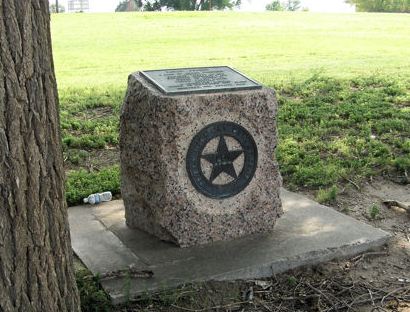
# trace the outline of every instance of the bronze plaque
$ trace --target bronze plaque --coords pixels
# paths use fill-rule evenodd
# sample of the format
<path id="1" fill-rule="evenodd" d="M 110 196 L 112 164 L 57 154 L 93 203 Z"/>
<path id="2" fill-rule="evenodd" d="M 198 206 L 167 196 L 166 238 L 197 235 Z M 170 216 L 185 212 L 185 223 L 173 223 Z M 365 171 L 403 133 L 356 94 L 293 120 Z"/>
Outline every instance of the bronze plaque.
<path id="1" fill-rule="evenodd" d="M 263 87 L 257 82 L 249 78 L 237 71 L 227 66 L 219 66 L 215 67 L 209 67 L 187 68 L 175 69 L 153 70 L 144 71 L 140 72 L 142 76 L 152 83 L 161 91 L 167 95 L 178 95 L 198 93 L 206 93 L 221 92 L 243 90 L 259 89 Z"/>

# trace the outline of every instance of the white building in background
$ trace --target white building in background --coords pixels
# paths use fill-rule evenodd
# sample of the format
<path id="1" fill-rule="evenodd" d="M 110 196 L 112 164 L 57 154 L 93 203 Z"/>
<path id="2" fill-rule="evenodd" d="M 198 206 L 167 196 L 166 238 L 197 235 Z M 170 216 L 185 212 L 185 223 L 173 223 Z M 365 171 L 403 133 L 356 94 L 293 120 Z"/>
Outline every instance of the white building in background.
<path id="1" fill-rule="evenodd" d="M 88 12 L 90 8 L 89 7 L 89 0 L 68 0 L 67 6 L 68 5 L 67 11 L 70 13 L 81 12 Z"/>

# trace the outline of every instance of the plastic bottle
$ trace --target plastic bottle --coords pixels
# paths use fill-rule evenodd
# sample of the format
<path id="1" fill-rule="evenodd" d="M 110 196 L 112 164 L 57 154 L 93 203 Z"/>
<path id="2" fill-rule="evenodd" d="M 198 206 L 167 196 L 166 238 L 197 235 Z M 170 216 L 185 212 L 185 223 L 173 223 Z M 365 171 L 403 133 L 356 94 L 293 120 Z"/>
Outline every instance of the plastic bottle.
<path id="1" fill-rule="evenodd" d="M 89 197 L 83 199 L 84 203 L 88 203 L 94 205 L 92 204 L 97 204 L 101 202 L 107 202 L 111 200 L 112 198 L 112 193 L 108 191 L 109 192 L 98 193 L 92 194 L 88 196 Z"/>

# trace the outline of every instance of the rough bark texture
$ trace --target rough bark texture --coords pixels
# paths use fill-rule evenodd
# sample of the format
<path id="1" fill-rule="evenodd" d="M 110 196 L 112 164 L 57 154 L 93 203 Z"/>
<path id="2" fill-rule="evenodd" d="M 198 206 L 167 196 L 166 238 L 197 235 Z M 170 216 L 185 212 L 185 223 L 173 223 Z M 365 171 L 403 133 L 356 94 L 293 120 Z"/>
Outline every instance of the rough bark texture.
<path id="1" fill-rule="evenodd" d="M 60 137 L 58 103 L 56 84 L 52 59 L 48 4 L 47 0 L 0 0 L 0 311 L 79 311 L 79 299 L 72 267 L 72 255 L 63 186 L 64 176 Z"/>

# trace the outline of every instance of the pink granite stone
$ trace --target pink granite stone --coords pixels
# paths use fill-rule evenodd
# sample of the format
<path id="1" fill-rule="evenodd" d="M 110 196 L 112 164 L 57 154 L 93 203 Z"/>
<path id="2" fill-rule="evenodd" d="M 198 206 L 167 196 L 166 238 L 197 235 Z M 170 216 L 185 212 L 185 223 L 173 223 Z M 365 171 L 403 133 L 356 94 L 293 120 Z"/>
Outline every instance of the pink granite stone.
<path id="1" fill-rule="evenodd" d="M 251 234 L 272 231 L 276 220 L 282 213 L 282 208 L 279 193 L 281 178 L 275 156 L 275 148 L 277 144 L 276 119 L 277 103 L 274 90 L 267 88 L 242 91 L 172 96 L 164 95 L 137 73 L 129 76 L 128 88 L 121 115 L 120 143 L 121 153 L 122 193 L 124 201 L 127 226 L 139 228 L 156 236 L 163 240 L 170 241 L 182 247 L 198 245 L 220 240 L 228 240 Z M 236 195 L 223 199 L 210 198 L 197 191 L 192 184 L 188 176 L 186 166 L 186 155 L 193 137 L 202 129 L 210 124 L 222 121 L 233 122 L 242 126 L 252 135 L 258 150 L 258 158 L 256 171 L 248 186 Z M 225 184 L 233 178 L 223 173 L 212 183 Z M 210 152 L 215 151 L 218 144 L 218 140 L 211 140 L 204 149 Z M 212 168 L 210 164 L 201 160 L 203 174 L 208 177 Z M 240 172 L 243 166 L 243 157 L 239 156 L 234 163 L 235 171 Z M 226 141 L 230 150 L 237 148 L 238 142 L 228 136 Z"/>

